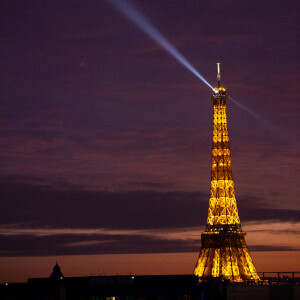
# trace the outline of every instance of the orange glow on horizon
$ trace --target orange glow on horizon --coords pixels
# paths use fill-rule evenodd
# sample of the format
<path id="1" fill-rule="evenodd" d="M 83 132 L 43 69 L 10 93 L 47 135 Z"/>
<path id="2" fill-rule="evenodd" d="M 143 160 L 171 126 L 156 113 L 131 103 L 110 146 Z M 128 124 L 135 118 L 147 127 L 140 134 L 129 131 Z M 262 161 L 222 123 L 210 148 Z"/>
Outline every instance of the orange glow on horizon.
<path id="1" fill-rule="evenodd" d="M 104 255 L 84 255 L 62 256 L 28 257 L 0 257 L 0 282 L 25 282 L 29 278 L 49 277 L 56 262 L 60 265 L 62 273 L 67 277 L 85 276 L 112 275 L 127 275 L 131 274 L 138 275 L 161 275 L 192 274 L 195 261 L 199 252 L 190 252 L 188 253 L 167 253 L 145 254 L 126 254 Z M 290 272 L 300 270 L 300 251 L 255 251 L 251 253 L 256 263 L 258 272 Z"/>

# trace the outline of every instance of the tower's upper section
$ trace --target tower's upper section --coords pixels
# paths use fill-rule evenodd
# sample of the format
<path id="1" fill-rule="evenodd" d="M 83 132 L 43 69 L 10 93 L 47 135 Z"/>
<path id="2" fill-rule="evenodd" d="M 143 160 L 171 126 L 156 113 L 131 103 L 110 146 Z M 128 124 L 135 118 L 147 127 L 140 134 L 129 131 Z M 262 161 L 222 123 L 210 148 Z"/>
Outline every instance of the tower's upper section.
<path id="1" fill-rule="evenodd" d="M 221 85 L 220 78 L 220 73 L 219 62 L 218 65 L 218 86 L 212 90 L 213 92 L 211 99 L 214 105 L 213 130 L 212 147 L 211 185 L 210 198 L 207 225 L 207 232 L 218 232 L 221 225 L 223 231 L 230 230 L 240 231 L 240 222 L 236 203 L 232 171 L 228 129 L 227 124 L 226 103 L 228 99 L 226 93 L 226 89 Z"/>
<path id="2" fill-rule="evenodd" d="M 220 64 L 220 63 L 217 63 L 217 71 L 218 69 L 217 78 L 218 86 L 212 89 L 212 94 L 211 99 L 214 105 L 219 104 L 226 104 L 227 100 L 228 100 L 227 96 L 227 92 L 225 88 L 221 85 Z"/>

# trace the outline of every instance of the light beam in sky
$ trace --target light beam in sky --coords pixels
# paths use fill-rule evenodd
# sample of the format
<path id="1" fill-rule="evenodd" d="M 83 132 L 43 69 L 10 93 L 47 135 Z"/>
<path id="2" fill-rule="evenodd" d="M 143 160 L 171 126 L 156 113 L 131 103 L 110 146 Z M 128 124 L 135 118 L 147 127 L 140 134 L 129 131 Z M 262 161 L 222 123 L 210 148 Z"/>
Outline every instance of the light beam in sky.
<path id="1" fill-rule="evenodd" d="M 228 97 L 231 101 L 241 108 L 247 112 L 252 116 L 258 120 L 264 125 L 272 131 L 277 133 L 283 137 L 288 139 L 292 141 L 293 140 L 291 136 L 290 136 L 280 128 L 270 122 L 261 116 L 257 113 L 247 107 L 238 101 L 232 98 L 233 97 Z"/>
<path id="2" fill-rule="evenodd" d="M 213 89 L 213 88 L 208 82 L 174 46 L 164 37 L 136 7 L 127 0 L 108 0 L 117 9 L 139 28 L 151 38 L 167 52 L 171 55 L 191 72 L 195 75 L 210 88 Z M 273 131 L 285 135 L 283 131 L 268 121 L 233 98 L 229 97 L 234 103 L 246 111 L 251 115 L 263 123 L 267 127 Z"/>
<path id="3" fill-rule="evenodd" d="M 150 37 L 166 51 L 174 57 L 178 61 L 207 85 L 211 88 L 213 88 L 201 74 L 196 70 L 178 50 L 155 28 L 139 10 L 126 0 L 107 0 L 110 2 L 131 21 L 139 28 Z"/>

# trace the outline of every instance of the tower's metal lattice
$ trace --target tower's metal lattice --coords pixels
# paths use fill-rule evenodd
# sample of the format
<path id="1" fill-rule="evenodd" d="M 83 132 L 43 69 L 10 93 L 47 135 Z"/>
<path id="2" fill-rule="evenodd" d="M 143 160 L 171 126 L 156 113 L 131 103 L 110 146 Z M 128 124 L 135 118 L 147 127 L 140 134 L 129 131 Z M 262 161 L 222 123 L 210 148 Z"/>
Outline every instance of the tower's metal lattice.
<path id="1" fill-rule="evenodd" d="M 194 272 L 200 279 L 206 279 L 212 277 L 220 277 L 231 281 L 238 282 L 250 280 L 253 281 L 260 281 L 247 247 L 245 240 L 245 234 L 241 228 L 235 195 L 232 171 L 230 151 L 226 111 L 226 104 L 228 100 L 226 89 L 220 84 L 220 72 L 218 63 L 218 86 L 212 90 L 212 100 L 214 107 L 212 150 L 211 181 L 210 196 L 207 223 L 205 232 L 201 236 L 202 247 L 200 253 Z"/>

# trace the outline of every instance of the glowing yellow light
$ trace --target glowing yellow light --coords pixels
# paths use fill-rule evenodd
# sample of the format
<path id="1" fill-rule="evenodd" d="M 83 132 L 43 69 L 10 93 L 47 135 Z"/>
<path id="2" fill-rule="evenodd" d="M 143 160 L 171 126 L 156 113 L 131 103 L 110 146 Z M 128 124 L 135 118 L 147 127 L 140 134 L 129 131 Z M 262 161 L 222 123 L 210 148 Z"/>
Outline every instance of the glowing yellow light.
<path id="1" fill-rule="evenodd" d="M 247 280 L 251 280 L 256 282 L 260 281 L 245 242 L 245 234 L 241 230 L 236 200 L 233 180 L 226 112 L 226 95 L 218 93 L 212 96 L 214 106 L 212 148 L 211 181 L 209 205 L 206 231 L 201 235 L 202 246 L 194 273 L 202 279 L 210 277 L 221 277 L 236 282 L 241 282 Z M 213 90 L 226 91 L 221 85 Z"/>

